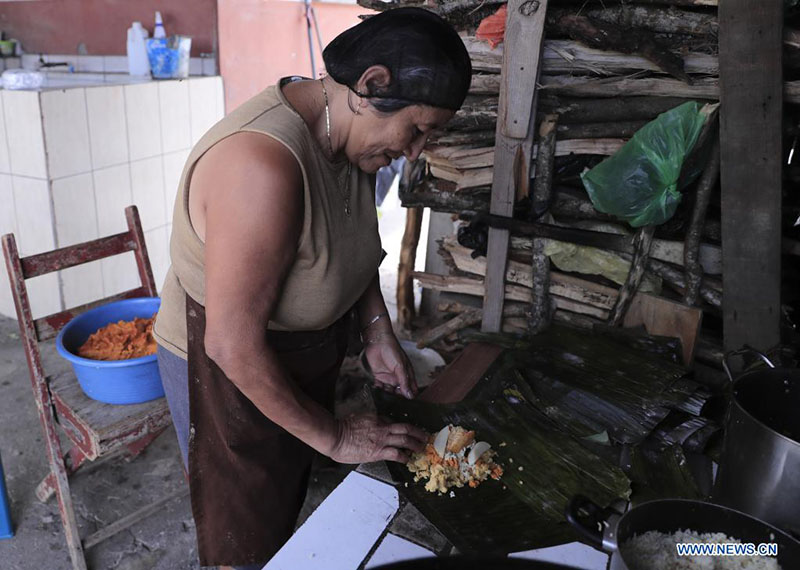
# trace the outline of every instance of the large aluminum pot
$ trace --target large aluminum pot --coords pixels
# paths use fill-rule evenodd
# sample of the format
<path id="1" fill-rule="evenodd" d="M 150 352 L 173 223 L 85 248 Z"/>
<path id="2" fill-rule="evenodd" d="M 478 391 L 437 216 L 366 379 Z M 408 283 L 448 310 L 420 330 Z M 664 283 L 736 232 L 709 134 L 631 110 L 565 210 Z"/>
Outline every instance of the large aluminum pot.
<path id="1" fill-rule="evenodd" d="M 691 530 L 701 533 L 722 533 L 743 543 L 776 543 L 778 551 L 777 560 L 783 570 L 792 570 L 800 568 L 800 543 L 788 534 L 747 514 L 723 506 L 700 501 L 680 499 L 668 499 L 652 501 L 636 506 L 624 514 L 612 508 L 603 509 L 584 496 L 575 496 L 567 506 L 566 517 L 572 525 L 590 544 L 611 554 L 609 570 L 630 570 L 634 568 L 619 549 L 628 539 L 649 531 L 655 531 L 670 534 L 680 530 Z"/>
<path id="2" fill-rule="evenodd" d="M 800 537 L 800 369 L 775 368 L 767 356 L 749 347 L 727 354 L 723 363 L 731 382 L 731 400 L 727 415 L 724 444 L 714 489 L 712 493 L 713 501 L 747 513 Z M 770 367 L 747 372 L 734 381 L 728 362 L 731 356 L 748 352 L 756 354 Z"/>

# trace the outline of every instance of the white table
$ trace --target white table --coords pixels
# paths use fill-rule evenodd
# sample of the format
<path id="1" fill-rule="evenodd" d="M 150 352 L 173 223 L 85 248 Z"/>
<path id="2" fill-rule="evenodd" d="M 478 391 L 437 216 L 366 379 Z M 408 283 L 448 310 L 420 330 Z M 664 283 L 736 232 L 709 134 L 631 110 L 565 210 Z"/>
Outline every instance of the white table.
<path id="1" fill-rule="evenodd" d="M 418 558 L 436 556 L 433 552 L 408 540 L 387 532 L 387 528 L 399 509 L 399 496 L 393 486 L 353 471 L 322 503 L 267 565 L 263 570 L 357 570 L 364 562 L 366 570 L 388 563 Z M 511 554 L 510 557 L 553 562 L 588 570 L 607 570 L 608 555 L 578 542 L 565 545 Z"/>

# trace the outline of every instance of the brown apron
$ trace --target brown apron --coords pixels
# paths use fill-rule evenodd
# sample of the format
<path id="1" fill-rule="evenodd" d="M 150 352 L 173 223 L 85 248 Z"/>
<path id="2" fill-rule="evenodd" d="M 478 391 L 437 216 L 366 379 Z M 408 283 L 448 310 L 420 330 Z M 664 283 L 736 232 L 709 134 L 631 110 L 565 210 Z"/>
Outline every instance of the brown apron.
<path id="1" fill-rule="evenodd" d="M 205 565 L 243 565 L 267 562 L 290 537 L 305 496 L 313 450 L 264 416 L 238 389 L 206 354 L 204 346 L 205 309 L 186 295 L 190 416 L 189 473 L 192 509 L 196 527 L 200 564 Z M 346 318 L 324 331 L 304 332 L 267 331 L 267 339 L 295 383 L 315 401 L 332 411 L 336 377 L 346 350 Z"/>

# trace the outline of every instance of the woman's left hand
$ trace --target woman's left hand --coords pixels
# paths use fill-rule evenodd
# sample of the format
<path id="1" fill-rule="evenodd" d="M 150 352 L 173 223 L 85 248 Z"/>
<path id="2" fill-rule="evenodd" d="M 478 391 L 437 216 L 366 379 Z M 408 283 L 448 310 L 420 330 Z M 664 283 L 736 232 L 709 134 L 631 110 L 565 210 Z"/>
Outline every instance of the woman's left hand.
<path id="1" fill-rule="evenodd" d="M 409 399 L 413 399 L 417 395 L 418 389 L 413 368 L 408 357 L 401 347 L 396 337 L 393 333 L 386 332 L 381 334 L 376 338 L 368 340 L 365 349 L 365 355 L 370 368 L 375 379 L 376 386 L 393 393 L 398 393 Z"/>

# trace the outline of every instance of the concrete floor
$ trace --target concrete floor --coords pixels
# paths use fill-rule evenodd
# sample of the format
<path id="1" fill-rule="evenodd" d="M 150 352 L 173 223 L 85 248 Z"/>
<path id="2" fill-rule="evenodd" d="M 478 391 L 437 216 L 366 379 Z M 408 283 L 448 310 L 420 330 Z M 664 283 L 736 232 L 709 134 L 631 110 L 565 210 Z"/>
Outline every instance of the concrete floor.
<path id="1" fill-rule="evenodd" d="M 0 541 L 0 569 L 5 570 L 67 570 L 71 568 L 56 500 L 42 503 L 35 497 L 35 488 L 48 471 L 42 432 L 32 395 L 26 362 L 15 320 L 0 317 L 0 447 L 15 534 L 13 538 Z M 70 479 L 74 504 L 82 538 L 139 507 L 186 487 L 175 433 L 170 427 L 134 461 L 128 461 L 123 457 L 112 458 L 100 464 L 83 467 Z M 86 551 L 86 557 L 90 570 L 189 570 L 199 568 L 196 555 L 195 532 L 188 496 L 184 495 L 167 503 L 155 514 Z M 313 470 L 307 502 L 300 517 L 304 520 L 353 467 L 319 461 Z M 337 388 L 340 409 L 351 410 L 358 409 L 364 378 L 346 377 Z M 45 354 L 46 366 L 64 366 L 53 349 Z"/>

